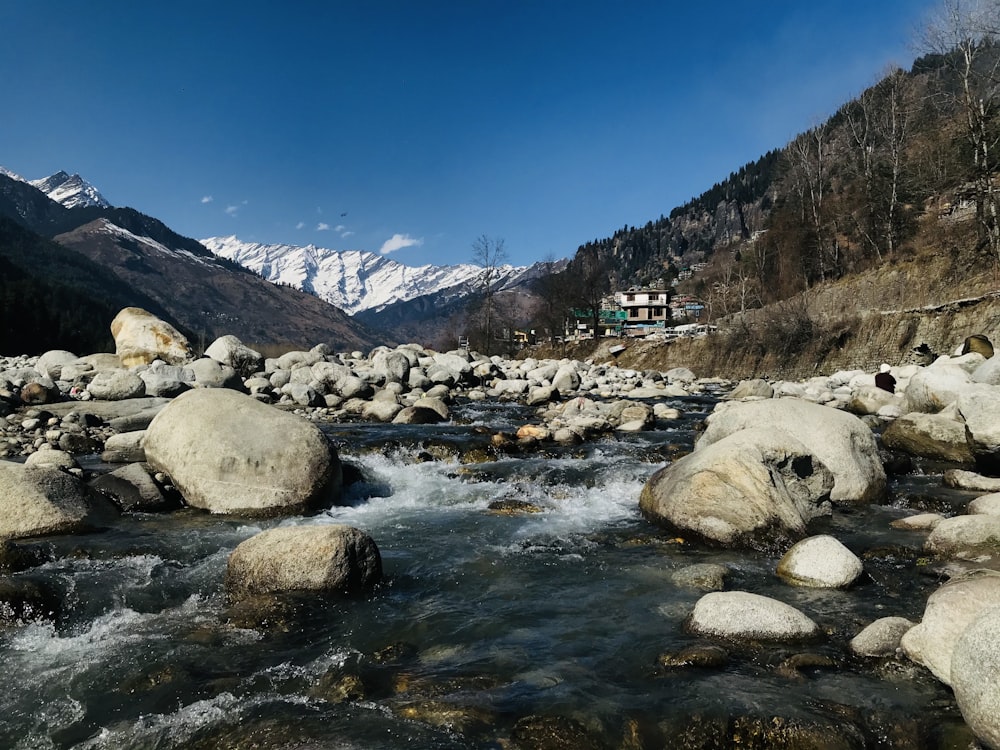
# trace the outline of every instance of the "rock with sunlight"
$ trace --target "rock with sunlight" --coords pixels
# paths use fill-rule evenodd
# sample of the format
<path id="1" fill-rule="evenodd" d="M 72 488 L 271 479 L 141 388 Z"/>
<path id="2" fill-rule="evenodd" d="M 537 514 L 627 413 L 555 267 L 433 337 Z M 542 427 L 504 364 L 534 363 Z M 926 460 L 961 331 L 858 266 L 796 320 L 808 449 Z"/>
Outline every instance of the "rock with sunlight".
<path id="1" fill-rule="evenodd" d="M 10 539 L 55 534 L 71 533 L 83 529 L 91 509 L 85 485 L 79 479 L 58 469 L 47 466 L 28 466 L 8 461 L 0 461 L 0 539 Z"/>
<path id="2" fill-rule="evenodd" d="M 820 535 L 802 540 L 789 549 L 778 563 L 777 572 L 780 577 L 790 584 L 816 588 L 845 588 L 854 583 L 864 570 L 860 559 L 837 539 L 828 535 Z"/>
<path id="3" fill-rule="evenodd" d="M 335 503 L 339 498 L 342 481 L 340 461 L 334 449 L 315 425 L 299 417 L 261 403 L 249 396 L 227 389 L 196 389 L 178 396 L 154 418 L 142 440 L 147 462 L 155 469 L 168 474 L 188 505 L 215 513 L 261 516 L 294 514 Z"/>
<path id="4" fill-rule="evenodd" d="M 644 516 L 657 525 L 726 545 L 768 547 L 803 537 L 810 519 L 830 513 L 829 496 L 834 483 L 833 475 L 806 447 L 786 433 L 767 429 L 748 429 L 739 431 L 688 455 L 658 471 L 646 483 L 640 496 L 640 508 Z"/>
<path id="5" fill-rule="evenodd" d="M 191 359 L 192 353 L 190 345 L 186 338 L 171 325 L 145 310 L 137 307 L 128 307 L 121 310 L 111 323 L 111 331 L 115 341 L 116 353 L 125 367 L 151 363 L 158 358 L 170 364 L 183 364 Z"/>
<path id="6" fill-rule="evenodd" d="M 951 668 L 951 684 L 962 716 L 982 743 L 991 748 L 1000 748 L 1000 607 L 994 607 L 972 622 L 959 637 L 954 649 Z"/>
<path id="7" fill-rule="evenodd" d="M 320 525 L 281 527 L 262 532 L 240 543 L 229 557 L 226 578 L 227 591 L 234 598 L 286 592 L 312 592 L 328 594 L 358 594 L 369 590 L 381 581 L 383 575 L 380 553 L 374 540 L 362 531 L 347 525 Z"/>
<path id="8" fill-rule="evenodd" d="M 707 429 L 696 445 L 696 453 L 739 431 L 758 427 L 774 433 L 784 433 L 802 444 L 818 463 L 822 463 L 833 475 L 835 483 L 829 497 L 833 502 L 864 503 L 877 501 L 885 495 L 886 478 L 872 431 L 857 416 L 796 398 L 780 398 L 771 400 L 720 403 L 706 421 Z"/>
<path id="9" fill-rule="evenodd" d="M 693 633 L 738 640 L 773 641 L 792 641 L 816 637 L 820 632 L 816 623 L 796 608 L 772 598 L 742 591 L 708 593 L 698 600 L 687 622 L 687 626 Z"/>

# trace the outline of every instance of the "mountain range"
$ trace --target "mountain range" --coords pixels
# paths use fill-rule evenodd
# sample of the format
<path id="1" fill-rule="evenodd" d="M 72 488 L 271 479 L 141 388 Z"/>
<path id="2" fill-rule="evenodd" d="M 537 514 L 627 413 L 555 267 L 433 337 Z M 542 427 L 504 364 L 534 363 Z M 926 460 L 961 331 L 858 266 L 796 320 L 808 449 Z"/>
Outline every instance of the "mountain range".
<path id="1" fill-rule="evenodd" d="M 395 304 L 430 295 L 445 300 L 468 297 L 476 292 L 484 268 L 474 264 L 407 266 L 384 255 L 360 250 L 339 251 L 310 245 L 302 246 L 243 242 L 235 236 L 205 238 L 200 242 L 215 254 L 251 269 L 270 281 L 290 285 L 311 293 L 352 315 L 366 311 L 378 313 Z M 498 290 L 515 288 L 536 277 L 543 263 L 524 267 L 500 265 L 495 285 Z"/>

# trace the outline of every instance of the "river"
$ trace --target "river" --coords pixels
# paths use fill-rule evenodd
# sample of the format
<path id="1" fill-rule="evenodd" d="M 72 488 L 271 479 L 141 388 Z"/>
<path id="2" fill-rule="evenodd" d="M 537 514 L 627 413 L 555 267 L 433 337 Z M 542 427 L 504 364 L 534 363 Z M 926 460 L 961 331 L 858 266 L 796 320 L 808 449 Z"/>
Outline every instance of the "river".
<path id="1" fill-rule="evenodd" d="M 455 423 L 431 427 L 349 424 L 323 424 L 344 460 L 364 476 L 348 489 L 347 504 L 313 516 L 263 522 L 212 517 L 196 511 L 128 515 L 99 533 L 39 540 L 51 561 L 22 575 L 59 590 L 65 610 L 56 623 L 32 623 L 0 632 L 0 747 L 33 750 L 45 748 L 464 748 L 545 747 L 511 739 L 536 716 L 569 720 L 599 748 L 726 747 L 671 738 L 710 736 L 713 728 L 747 717 L 799 726 L 845 741 L 829 747 L 945 747 L 966 733 L 950 693 L 925 671 L 902 660 L 859 660 L 847 654 L 846 641 L 877 616 L 901 615 L 917 621 L 938 578 L 919 556 L 920 538 L 887 525 L 921 504 L 962 502 L 940 490 L 940 477 L 929 471 L 894 479 L 888 504 L 835 513 L 812 530 L 834 534 L 865 560 L 867 578 L 849 591 L 802 589 L 783 584 L 774 574 L 776 557 L 710 548 L 658 531 L 639 516 L 638 498 L 645 479 L 672 457 L 691 449 L 696 427 L 714 403 L 709 397 L 671 400 L 685 419 L 657 430 L 466 464 L 457 457 L 488 446 L 489 433 L 530 422 L 530 412 L 514 405 L 474 403 L 454 406 Z M 373 593 L 357 599 L 292 601 L 263 625 L 248 622 L 226 602 L 223 585 L 227 556 L 240 541 L 277 524 L 346 523 L 368 532 L 380 547 L 386 579 Z M 819 623 L 826 635 L 814 644 L 727 645 L 724 662 L 712 667 L 661 667 L 660 655 L 710 643 L 685 631 L 684 621 L 703 591 L 675 586 L 670 576 L 685 566 L 708 561 L 728 567 L 727 589 L 764 593 L 798 607 Z M 488 508 L 495 501 L 523 501 L 538 511 L 504 515 Z M 788 669 L 789 657 L 809 653 L 802 669 Z"/>

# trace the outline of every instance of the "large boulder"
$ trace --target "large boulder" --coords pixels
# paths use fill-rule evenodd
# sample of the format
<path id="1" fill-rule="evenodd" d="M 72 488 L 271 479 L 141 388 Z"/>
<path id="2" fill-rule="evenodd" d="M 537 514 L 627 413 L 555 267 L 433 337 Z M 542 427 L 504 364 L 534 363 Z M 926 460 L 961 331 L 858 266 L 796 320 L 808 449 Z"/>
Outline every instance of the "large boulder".
<path id="1" fill-rule="evenodd" d="M 193 375 L 194 385 L 199 388 L 222 388 L 236 390 L 244 390 L 245 386 L 242 379 L 234 368 L 209 357 L 203 357 L 189 363 L 185 369 L 189 370 Z"/>
<path id="2" fill-rule="evenodd" d="M 950 407 L 937 414 L 914 412 L 895 419 L 882 433 L 882 443 L 889 448 L 917 456 L 969 466 L 973 465 L 975 461 L 971 437 L 956 410 Z"/>
<path id="3" fill-rule="evenodd" d="M 835 483 L 829 497 L 833 502 L 866 503 L 880 501 L 885 494 L 886 478 L 873 433 L 858 417 L 848 413 L 795 398 L 769 399 L 771 400 L 720 403 L 707 420 L 707 429 L 696 445 L 695 454 L 735 432 L 752 428 L 763 428 L 772 433 L 782 432 L 800 442 L 817 463 L 823 464 L 833 475 Z"/>
<path id="4" fill-rule="evenodd" d="M 49 350 L 41 355 L 35 364 L 35 368 L 39 374 L 54 381 L 62 379 L 62 371 L 65 365 L 72 363 L 78 362 L 79 358 L 74 353 L 64 350 Z"/>
<path id="5" fill-rule="evenodd" d="M 216 513 L 263 515 L 297 513 L 336 501 L 341 487 L 341 468 L 339 459 L 318 427 L 304 419 L 261 403 L 249 396 L 227 389 L 197 389 L 181 394 L 153 419 L 143 440 L 146 459 L 154 469 L 168 474 L 188 504 Z"/>
<path id="6" fill-rule="evenodd" d="M 987 610 L 1000 606 L 1000 574 L 985 572 L 975 576 L 953 580 L 940 587 L 928 598 L 921 623 L 906 632 L 901 641 L 902 650 L 910 659 L 928 668 L 938 679 L 946 684 L 951 685 L 952 660 L 955 644 L 966 628 Z"/>
<path id="7" fill-rule="evenodd" d="M 116 353 L 124 367 L 131 367 L 143 364 L 149 364 L 156 359 L 161 359 L 170 364 L 184 364 L 191 358 L 192 352 L 188 340 L 171 325 L 145 310 L 137 307 L 128 307 L 121 310 L 111 323 L 111 330 L 116 346 Z"/>
<path id="8" fill-rule="evenodd" d="M 138 373 L 128 370 L 108 370 L 97 373 L 86 388 L 94 399 L 110 401 L 124 400 L 142 397 L 146 395 L 145 383 Z"/>
<path id="9" fill-rule="evenodd" d="M 145 394 L 154 397 L 172 398 L 189 389 L 194 385 L 195 375 L 191 368 L 174 365 L 169 365 L 161 360 L 156 360 L 147 368 L 138 373 L 145 386 Z"/>
<path id="10" fill-rule="evenodd" d="M 932 530 L 925 543 L 925 549 L 929 552 L 943 557 L 981 561 L 986 559 L 1000 557 L 1000 516 L 980 514 L 974 515 L 961 515 L 943 519 Z"/>
<path id="11" fill-rule="evenodd" d="M 227 591 L 236 598 L 265 594 L 293 592 L 312 592 L 330 594 L 355 594 L 367 591 L 381 581 L 383 575 L 380 553 L 373 539 L 362 531 L 347 525 L 322 525 L 281 527 L 259 533 L 238 545 L 229 556 L 226 579 Z"/>
<path id="12" fill-rule="evenodd" d="M 980 741 L 990 748 L 1000 748 L 1000 607 L 995 607 L 986 611 L 966 628 L 958 639 L 953 650 L 951 670 L 951 682 L 956 701 L 964 719 Z"/>
<path id="13" fill-rule="evenodd" d="M 831 512 L 829 497 L 834 482 L 832 474 L 806 447 L 786 433 L 761 428 L 741 430 L 706 446 L 661 469 L 646 482 L 640 498 L 640 508 L 645 517 L 656 524 L 723 544 L 765 547 L 803 537 L 809 519 Z"/>
<path id="14" fill-rule="evenodd" d="M 878 619 L 867 626 L 850 641 L 849 647 L 852 652 L 860 656 L 879 657 L 895 655 L 903 635 L 916 625 L 906 618 L 893 616 Z"/>
<path id="15" fill-rule="evenodd" d="M 792 641 L 816 637 L 820 632 L 816 623 L 796 608 L 772 598 L 741 591 L 713 592 L 704 595 L 696 604 L 687 622 L 687 628 L 698 634 L 740 640 L 769 641 Z"/>
<path id="16" fill-rule="evenodd" d="M 386 383 L 407 383 L 411 366 L 410 358 L 400 351 L 380 350 L 372 356 L 372 368 Z"/>
<path id="17" fill-rule="evenodd" d="M 954 364 L 940 364 L 920 369 L 912 376 L 906 388 L 902 413 L 920 412 L 936 413 L 957 400 L 959 395 L 972 381 L 970 374 L 963 368 Z"/>
<path id="18" fill-rule="evenodd" d="M 801 540 L 791 547 L 780 560 L 777 567 L 777 574 L 786 581 L 795 585 L 819 588 L 845 588 L 854 583 L 863 571 L 863 565 L 860 559 L 837 539 L 828 535 L 820 535 Z"/>
<path id="19" fill-rule="evenodd" d="M 85 485 L 77 478 L 58 469 L 46 466 L 29 466 L 7 461 L 0 461 L 0 539 L 11 539 L 44 535 L 76 532 L 84 528 L 91 509 Z"/>
<path id="20" fill-rule="evenodd" d="M 259 352 L 243 344 L 238 337 L 231 335 L 225 335 L 216 339 L 205 351 L 205 356 L 215 360 L 234 369 L 241 377 L 247 377 L 263 368 L 264 358 Z"/>
<path id="21" fill-rule="evenodd" d="M 1000 387 L 976 383 L 969 386 L 960 393 L 956 402 L 958 412 L 964 420 L 970 434 L 976 455 L 982 458 L 996 460 L 1000 452 Z"/>

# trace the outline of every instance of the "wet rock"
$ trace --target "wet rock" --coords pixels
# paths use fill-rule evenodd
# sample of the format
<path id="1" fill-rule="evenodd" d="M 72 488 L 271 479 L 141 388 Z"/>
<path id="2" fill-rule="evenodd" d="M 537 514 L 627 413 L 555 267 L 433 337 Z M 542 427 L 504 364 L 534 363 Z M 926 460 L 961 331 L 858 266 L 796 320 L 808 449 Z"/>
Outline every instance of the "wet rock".
<path id="1" fill-rule="evenodd" d="M 820 588 L 845 588 L 853 584 L 863 572 L 863 566 L 861 560 L 834 537 L 827 535 L 820 535 L 801 540 L 791 547 L 780 560 L 777 567 L 777 574 L 787 582 L 795 585 Z"/>
<path id="2" fill-rule="evenodd" d="M 822 654 L 810 653 L 799 653 L 784 659 L 776 668 L 777 674 L 788 679 L 803 679 L 805 671 L 812 671 L 836 668 L 837 664 L 831 657 Z"/>
<path id="3" fill-rule="evenodd" d="M 45 555 L 37 548 L 14 543 L 4 539 L 0 539 L 0 575 L 8 575 L 26 570 L 41 564 L 45 561 Z"/>
<path id="4" fill-rule="evenodd" d="M 953 652 L 951 667 L 951 683 L 961 714 L 980 741 L 990 748 L 1000 748 L 1000 662 L 1000 607 L 995 606 L 984 613 L 968 625 L 956 642 Z"/>
<path id="5" fill-rule="evenodd" d="M 0 461 L 0 538 L 12 539 L 60 533 L 70 533 L 84 529 L 91 509 L 85 485 L 77 478 L 54 468 L 42 466 L 32 467 L 6 461 Z"/>
<path id="6" fill-rule="evenodd" d="M 511 733 L 516 750 L 600 750 L 603 746 L 600 739 L 579 722 L 571 718 L 560 716 L 533 716 L 520 718 L 514 726 Z"/>
<path id="7" fill-rule="evenodd" d="M 763 428 L 772 433 L 784 433 L 802 444 L 814 458 L 833 474 L 834 485 L 829 498 L 835 502 L 862 503 L 880 501 L 884 498 L 886 480 L 875 440 L 870 429 L 855 416 L 842 411 L 793 398 L 758 401 L 720 403 L 706 421 L 707 429 L 696 445 L 695 453 L 737 432 L 752 428 Z"/>
<path id="8" fill-rule="evenodd" d="M 934 527 L 925 543 L 925 550 L 939 556 L 967 560 L 980 560 L 996 557 L 1000 552 L 1000 516 L 984 515 L 963 515 L 944 519 Z"/>
<path id="9" fill-rule="evenodd" d="M 939 588 L 928 598 L 921 623 L 905 633 L 901 640 L 901 648 L 911 660 L 928 668 L 942 682 L 950 686 L 952 658 L 956 642 L 967 627 L 989 609 L 1000 606 L 1000 574 L 985 571 L 977 575 L 950 581 Z"/>
<path id="10" fill-rule="evenodd" d="M 728 568 L 723 565 L 708 563 L 703 563 L 686 566 L 672 573 L 671 580 L 677 587 L 692 588 L 707 591 L 715 591 L 722 590 L 725 585 L 725 580 L 729 572 Z"/>
<path id="11" fill-rule="evenodd" d="M 936 513 L 921 513 L 892 521 L 889 525 L 893 528 L 908 530 L 923 531 L 927 531 L 931 530 L 944 519 L 943 515 Z"/>
<path id="12" fill-rule="evenodd" d="M 886 447 L 913 455 L 969 466 L 973 464 L 975 460 L 971 438 L 963 421 L 945 414 L 933 414 L 911 413 L 902 416 L 892 422 L 883 432 L 882 441 Z"/>
<path id="13" fill-rule="evenodd" d="M 422 406 L 410 406 L 404 408 L 397 413 L 393 420 L 393 424 L 435 424 L 445 421 L 437 410 L 433 408 Z"/>
<path id="14" fill-rule="evenodd" d="M 369 590 L 382 580 L 382 565 L 378 548 L 370 536 L 352 527 L 324 524 L 311 526 L 281 527 L 262 532 L 241 543 L 230 555 L 227 568 L 226 581 L 227 591 L 235 598 L 264 594 L 305 591 L 326 594 L 358 594 Z"/>
<path id="15" fill-rule="evenodd" d="M 727 592 L 712 592 L 699 599 L 687 622 L 687 627 L 695 633 L 737 640 L 772 641 L 792 641 L 815 637 L 820 632 L 816 623 L 792 606 L 768 597 L 741 591 Z"/>
<path id="16" fill-rule="evenodd" d="M 496 713 L 478 706 L 461 704 L 452 702 L 428 700 L 399 703 L 395 708 L 395 712 L 406 719 L 418 721 L 433 726 L 447 729 L 460 734 L 472 734 L 481 733 L 496 723 Z"/>
<path id="17" fill-rule="evenodd" d="M 0 627 L 22 625 L 29 622 L 55 620 L 58 616 L 61 606 L 58 595 L 47 587 L 37 582 L 19 579 L 0 578 Z"/>
<path id="18" fill-rule="evenodd" d="M 833 485 L 833 476 L 802 444 L 783 431 L 768 429 L 744 429 L 703 447 L 658 471 L 645 484 L 640 499 L 640 510 L 651 522 L 727 545 L 767 546 L 803 536 L 808 520 L 830 512 L 829 494 Z"/>
<path id="19" fill-rule="evenodd" d="M 722 647 L 710 645 L 695 645 L 676 652 L 667 652 L 660 655 L 657 659 L 658 666 L 665 669 L 694 668 L 722 668 L 729 662 L 729 653 Z"/>
<path id="20" fill-rule="evenodd" d="M 143 309 L 135 307 L 128 307 L 120 311 L 111 323 L 111 330 L 116 346 L 116 354 L 125 367 L 131 367 L 142 364 L 149 364 L 159 358 L 169 364 L 185 364 L 191 357 L 191 348 L 188 340 L 172 326 Z"/>
<path id="21" fill-rule="evenodd" d="M 177 506 L 168 498 L 142 463 L 132 463 L 108 473 L 100 475 L 90 482 L 90 486 L 111 499 L 120 510 L 128 512 L 135 511 L 153 512 Z"/>
<path id="22" fill-rule="evenodd" d="M 542 508 L 532 503 L 526 501 L 514 499 L 504 499 L 490 502 L 487 509 L 496 514 L 512 516 L 516 515 L 533 514 L 542 512 Z"/>
<path id="23" fill-rule="evenodd" d="M 322 505 L 330 505 L 339 499 L 341 486 L 341 467 L 336 452 L 314 424 L 229 389 L 196 389 L 181 395 L 161 411 L 150 424 L 143 441 L 146 458 L 153 469 L 167 474 L 189 505 L 216 513 L 267 515 L 295 513 Z"/>
<path id="24" fill-rule="evenodd" d="M 852 652 L 861 656 L 875 657 L 894 656 L 900 646 L 900 642 L 904 634 L 914 627 L 915 623 L 905 618 L 899 617 L 887 617 L 876 620 L 867 626 L 850 641 L 849 647 Z"/>

